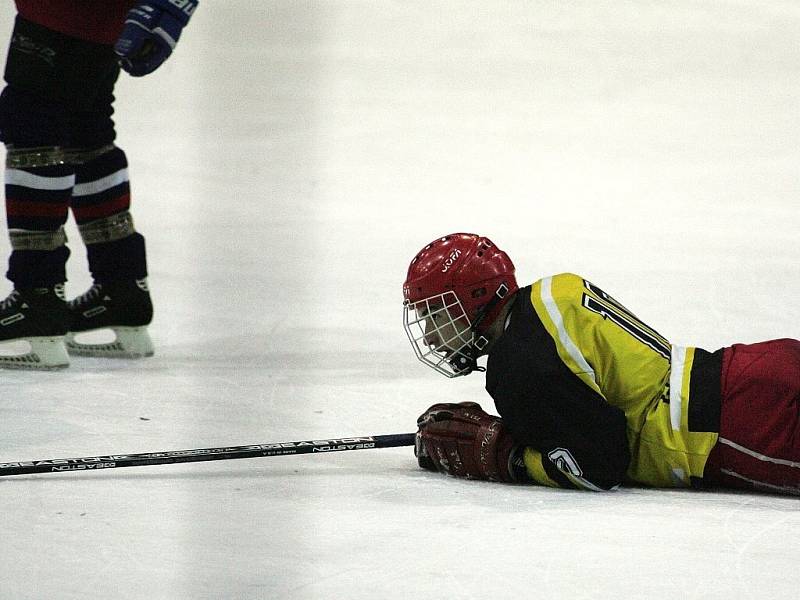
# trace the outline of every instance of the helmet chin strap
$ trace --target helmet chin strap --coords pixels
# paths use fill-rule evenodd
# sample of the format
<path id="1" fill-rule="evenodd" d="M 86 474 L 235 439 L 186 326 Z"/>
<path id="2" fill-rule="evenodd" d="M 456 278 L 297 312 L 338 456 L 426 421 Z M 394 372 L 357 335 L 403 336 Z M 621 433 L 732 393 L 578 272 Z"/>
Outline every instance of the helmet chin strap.
<path id="1" fill-rule="evenodd" d="M 490 312 L 507 296 L 509 288 L 506 283 L 501 283 L 490 300 L 478 311 L 473 322 L 470 327 L 470 331 L 472 334 L 472 342 L 466 350 L 448 361 L 453 369 L 459 375 L 467 375 L 473 371 L 484 372 L 486 369 L 477 365 L 477 360 L 483 350 L 489 342 L 489 339 L 478 330 L 479 326 Z"/>
<path id="2" fill-rule="evenodd" d="M 467 375 L 474 371 L 482 372 L 486 370 L 485 367 L 477 366 L 477 356 L 475 352 L 470 349 L 469 351 L 469 355 L 462 354 L 452 359 L 447 359 L 457 376 Z"/>

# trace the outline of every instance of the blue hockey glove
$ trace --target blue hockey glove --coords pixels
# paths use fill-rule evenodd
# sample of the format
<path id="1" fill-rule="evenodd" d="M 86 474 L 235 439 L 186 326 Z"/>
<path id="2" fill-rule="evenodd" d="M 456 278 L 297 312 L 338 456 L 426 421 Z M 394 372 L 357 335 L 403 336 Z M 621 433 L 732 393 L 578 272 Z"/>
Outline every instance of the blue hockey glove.
<path id="1" fill-rule="evenodd" d="M 114 48 L 119 57 L 121 68 L 134 77 L 144 76 L 154 71 L 169 57 L 178 41 L 182 30 L 186 25 L 198 4 L 198 0 L 145 0 L 137 3 L 128 13 L 123 30 Z"/>

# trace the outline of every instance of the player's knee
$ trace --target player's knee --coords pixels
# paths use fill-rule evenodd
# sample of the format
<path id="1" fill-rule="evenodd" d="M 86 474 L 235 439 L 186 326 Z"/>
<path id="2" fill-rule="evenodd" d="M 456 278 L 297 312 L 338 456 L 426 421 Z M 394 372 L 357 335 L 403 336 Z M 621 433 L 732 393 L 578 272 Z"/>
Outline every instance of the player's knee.
<path id="1" fill-rule="evenodd" d="M 116 137 L 115 126 L 112 117 L 111 100 L 101 102 L 89 108 L 77 108 L 67 103 L 52 99 L 40 93 L 8 84 L 0 94 L 0 141 L 9 146 L 20 148 L 29 148 L 53 146 L 91 150 L 111 145 Z"/>
<path id="2" fill-rule="evenodd" d="M 0 94 L 0 141 L 6 144 L 13 144 L 13 125 L 14 101 L 10 96 L 8 85 Z"/>
<path id="3" fill-rule="evenodd" d="M 0 95 L 0 139 L 4 144 L 19 147 L 39 147 L 64 145 L 66 132 L 67 115 L 63 107 L 40 96 L 9 85 L 5 87 Z"/>

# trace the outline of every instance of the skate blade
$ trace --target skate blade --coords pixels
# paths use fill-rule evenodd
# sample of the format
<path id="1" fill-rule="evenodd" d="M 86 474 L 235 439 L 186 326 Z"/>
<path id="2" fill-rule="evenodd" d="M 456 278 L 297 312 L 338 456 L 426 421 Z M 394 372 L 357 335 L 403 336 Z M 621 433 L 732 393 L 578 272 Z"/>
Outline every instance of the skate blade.
<path id="1" fill-rule="evenodd" d="M 140 358 L 149 357 L 154 354 L 154 348 L 146 326 L 139 327 L 112 327 L 74 333 L 70 332 L 66 334 L 65 343 L 67 351 L 70 355 L 89 357 L 112 358 Z M 97 342 L 96 337 L 107 337 L 113 334 L 114 340 Z"/>
<path id="2" fill-rule="evenodd" d="M 63 337 L 57 336 L 53 337 L 33 337 L 16 340 L 0 344 L 0 368 L 23 370 L 55 370 L 67 368 L 70 364 Z"/>

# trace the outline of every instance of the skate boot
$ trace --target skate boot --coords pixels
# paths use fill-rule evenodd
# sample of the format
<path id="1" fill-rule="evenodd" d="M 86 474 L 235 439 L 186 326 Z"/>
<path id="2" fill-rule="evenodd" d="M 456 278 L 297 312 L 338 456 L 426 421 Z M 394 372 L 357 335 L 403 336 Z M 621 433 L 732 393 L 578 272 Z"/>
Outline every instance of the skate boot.
<path id="1" fill-rule="evenodd" d="M 153 310 L 146 279 L 94 283 L 87 292 L 69 302 L 68 307 L 71 316 L 69 331 L 66 336 L 66 349 L 72 355 L 114 358 L 138 358 L 152 356 L 154 351 L 147 327 L 152 319 Z M 113 332 L 113 339 L 98 339 L 98 337 L 109 337 Z"/>
<path id="2" fill-rule="evenodd" d="M 62 283 L 51 287 L 14 289 L 8 297 L 0 303 L 0 368 L 47 370 L 69 367 L 69 359 L 65 348 L 64 337 L 67 331 L 70 317 L 64 297 L 64 287 Z"/>

